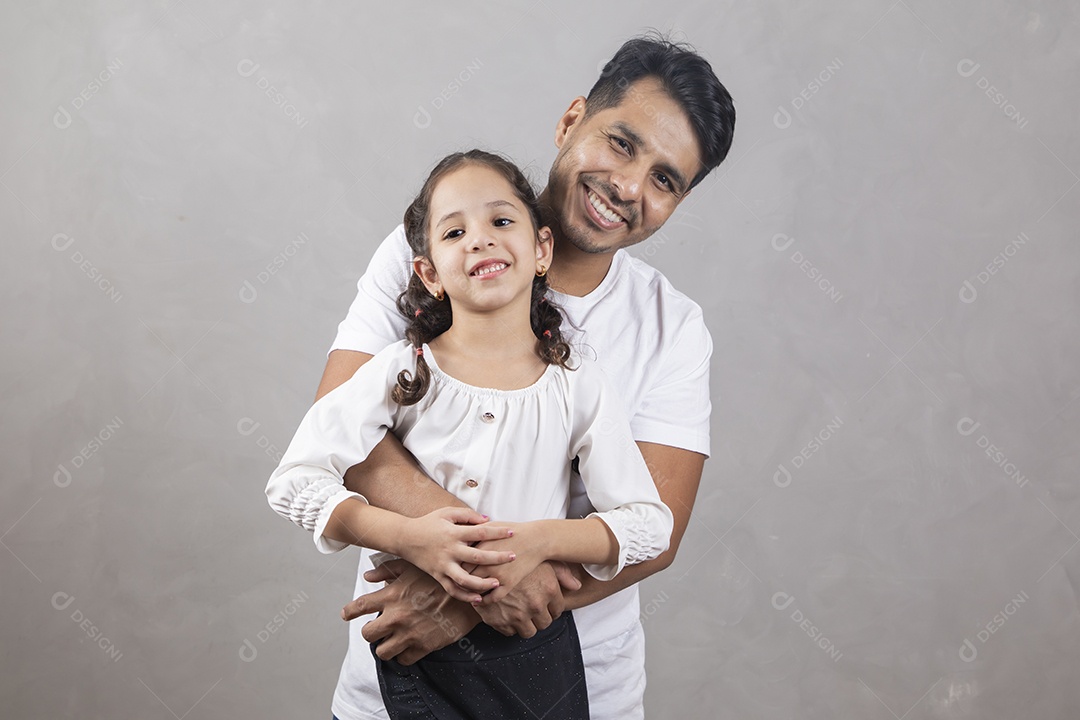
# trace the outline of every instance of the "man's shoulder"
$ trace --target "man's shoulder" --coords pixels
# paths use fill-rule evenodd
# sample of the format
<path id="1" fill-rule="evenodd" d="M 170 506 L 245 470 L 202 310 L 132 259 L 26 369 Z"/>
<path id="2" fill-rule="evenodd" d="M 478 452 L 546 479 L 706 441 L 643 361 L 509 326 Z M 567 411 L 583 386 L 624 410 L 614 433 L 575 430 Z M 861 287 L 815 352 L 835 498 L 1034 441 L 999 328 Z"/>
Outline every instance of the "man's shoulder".
<path id="1" fill-rule="evenodd" d="M 631 255 L 623 249 L 616 252 L 615 262 L 619 263 L 616 285 L 620 296 L 631 299 L 637 303 L 646 303 L 654 308 L 668 321 L 675 320 L 704 323 L 701 306 L 694 300 L 676 288 L 662 272 L 645 261 Z"/>
<path id="2" fill-rule="evenodd" d="M 392 249 L 397 254 L 411 254 L 407 238 L 403 224 L 398 224 L 386 237 L 379 247 Z"/>
<path id="3" fill-rule="evenodd" d="M 412 273 L 411 264 L 413 254 L 407 240 L 403 225 L 399 225 L 389 233 L 379 244 L 375 250 L 368 268 L 369 280 L 384 289 L 392 287 L 396 288 L 404 283 Z M 363 277 L 360 282 L 364 282 Z"/>

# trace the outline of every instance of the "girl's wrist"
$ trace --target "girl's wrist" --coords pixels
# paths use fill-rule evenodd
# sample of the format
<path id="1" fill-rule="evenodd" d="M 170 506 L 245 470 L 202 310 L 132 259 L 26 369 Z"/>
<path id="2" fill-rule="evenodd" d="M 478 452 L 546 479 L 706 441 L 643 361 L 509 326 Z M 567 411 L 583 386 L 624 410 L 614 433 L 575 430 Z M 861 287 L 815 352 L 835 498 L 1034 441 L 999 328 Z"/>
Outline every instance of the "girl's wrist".
<path id="1" fill-rule="evenodd" d="M 532 532 L 526 538 L 527 546 L 535 549 L 543 562 L 552 559 L 558 554 L 557 542 L 558 538 L 558 521 L 546 520 L 538 520 L 524 524 L 531 527 Z"/>
<path id="2" fill-rule="evenodd" d="M 411 538 L 415 538 L 417 534 L 414 528 L 417 518 L 408 518 L 403 521 L 399 527 L 399 532 L 390 533 L 391 537 L 387 539 L 388 544 L 394 549 L 388 551 L 415 565 L 417 564 L 413 558 L 413 551 L 417 548 L 407 541 Z"/>

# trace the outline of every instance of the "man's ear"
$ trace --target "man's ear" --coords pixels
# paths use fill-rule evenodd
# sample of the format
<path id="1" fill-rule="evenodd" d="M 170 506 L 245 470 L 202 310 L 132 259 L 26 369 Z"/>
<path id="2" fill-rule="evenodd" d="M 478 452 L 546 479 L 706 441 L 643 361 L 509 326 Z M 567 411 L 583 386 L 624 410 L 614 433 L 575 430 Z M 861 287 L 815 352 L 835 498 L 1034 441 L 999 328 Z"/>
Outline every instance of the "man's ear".
<path id="1" fill-rule="evenodd" d="M 579 96 L 572 101 L 568 109 L 559 120 L 557 126 L 555 136 L 555 143 L 557 148 L 561 148 L 566 138 L 574 127 L 578 124 L 584 115 L 586 99 L 584 96 Z"/>
<path id="2" fill-rule="evenodd" d="M 413 270 L 423 283 L 431 295 L 437 295 L 442 289 L 442 285 L 439 280 L 438 275 L 434 267 L 427 258 L 421 257 L 415 257 L 412 264 Z"/>
<path id="3" fill-rule="evenodd" d="M 542 226 L 537 233 L 536 258 L 538 271 L 542 266 L 545 270 L 550 268 L 553 256 L 553 236 L 550 229 L 546 226 Z"/>

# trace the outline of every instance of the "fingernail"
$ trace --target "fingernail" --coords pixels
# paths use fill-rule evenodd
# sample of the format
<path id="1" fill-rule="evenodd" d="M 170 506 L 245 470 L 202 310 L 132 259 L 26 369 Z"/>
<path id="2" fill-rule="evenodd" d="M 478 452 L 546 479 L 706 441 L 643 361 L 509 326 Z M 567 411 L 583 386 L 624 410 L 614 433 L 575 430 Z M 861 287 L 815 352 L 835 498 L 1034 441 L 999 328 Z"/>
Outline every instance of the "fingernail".
<path id="1" fill-rule="evenodd" d="M 507 537 L 511 537 L 514 535 L 514 531 L 512 530 L 508 530 Z"/>
<path id="2" fill-rule="evenodd" d="M 489 519 L 489 516 L 485 515 L 483 515 L 481 516 L 485 519 Z"/>
<path id="3" fill-rule="evenodd" d="M 512 553 L 510 555 L 510 560 L 512 561 L 516 559 L 516 554 Z"/>

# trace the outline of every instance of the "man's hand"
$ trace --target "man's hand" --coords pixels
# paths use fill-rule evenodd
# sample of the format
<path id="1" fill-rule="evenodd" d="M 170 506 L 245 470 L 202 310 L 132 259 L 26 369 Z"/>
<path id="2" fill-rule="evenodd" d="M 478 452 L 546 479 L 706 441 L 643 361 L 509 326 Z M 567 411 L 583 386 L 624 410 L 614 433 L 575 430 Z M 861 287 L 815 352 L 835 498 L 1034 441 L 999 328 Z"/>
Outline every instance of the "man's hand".
<path id="1" fill-rule="evenodd" d="M 364 577 L 370 582 L 388 582 L 384 588 L 356 599 L 343 607 L 342 618 L 347 621 L 374 612 L 382 613 L 378 618 L 367 623 L 362 630 L 362 636 L 369 642 L 378 642 L 375 653 L 384 660 L 395 659 L 401 664 L 410 665 L 430 653 L 460 640 L 479 623 L 480 618 L 472 607 L 449 596 L 438 582 L 414 566 L 404 561 L 396 560 L 384 564 L 379 568 L 367 572 Z"/>
<path id="2" fill-rule="evenodd" d="M 494 605 L 484 604 L 476 607 L 476 611 L 486 624 L 506 636 L 517 635 L 524 638 L 529 638 L 550 625 L 565 609 L 563 590 L 572 591 L 580 588 L 581 584 L 564 562 L 543 562 L 504 598 Z"/>

